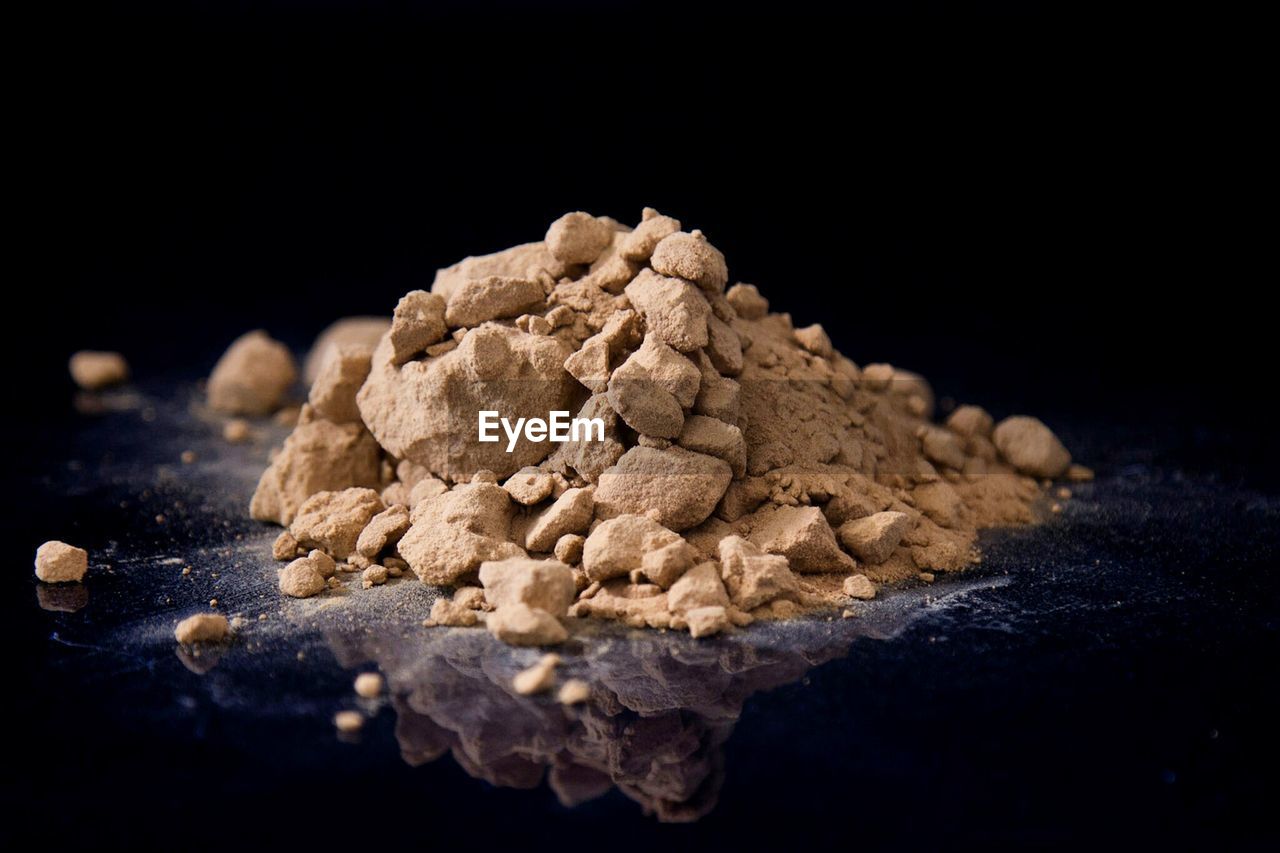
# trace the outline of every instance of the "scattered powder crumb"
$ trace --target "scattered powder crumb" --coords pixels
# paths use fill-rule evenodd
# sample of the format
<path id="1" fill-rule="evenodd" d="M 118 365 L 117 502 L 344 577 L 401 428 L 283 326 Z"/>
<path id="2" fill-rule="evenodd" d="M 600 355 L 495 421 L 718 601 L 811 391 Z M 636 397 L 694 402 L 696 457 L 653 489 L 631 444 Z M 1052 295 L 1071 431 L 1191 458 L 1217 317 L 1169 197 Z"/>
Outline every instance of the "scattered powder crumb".
<path id="1" fill-rule="evenodd" d="M 513 688 L 520 695 L 531 695 L 547 691 L 553 686 L 555 678 L 555 669 L 561 662 L 560 656 L 554 653 L 544 654 L 538 662 L 517 674 L 513 680 Z"/>
<path id="2" fill-rule="evenodd" d="M 124 357 L 119 352 L 82 350 L 72 354 L 69 363 L 69 371 L 74 382 L 81 388 L 88 391 L 95 391 L 125 382 L 129 376 L 129 367 Z"/>
<path id="3" fill-rule="evenodd" d="M 930 572 L 920 572 L 918 576 L 920 581 L 927 583 L 933 583 L 935 580 L 935 574 Z"/>
<path id="4" fill-rule="evenodd" d="M 358 732 L 363 728 L 364 722 L 364 716 L 358 712 L 350 710 L 344 710 L 336 713 L 333 719 L 334 726 L 340 733 L 349 734 Z"/>
<path id="5" fill-rule="evenodd" d="M 209 613 L 191 615 L 177 624 L 174 633 L 176 640 L 180 643 L 186 645 L 198 642 L 209 642 L 214 643 L 224 641 L 230 628 L 227 618 L 221 614 Z"/>
<path id="6" fill-rule="evenodd" d="M 849 597 L 861 600 L 872 600 L 876 594 L 876 586 L 865 575 L 856 574 L 845 578 L 842 585 L 842 591 Z"/>
<path id="7" fill-rule="evenodd" d="M 378 565 L 373 565 L 363 571 L 362 576 L 362 587 L 368 589 L 374 586 L 386 583 L 388 576 L 388 571 L 384 566 Z"/>
<path id="8" fill-rule="evenodd" d="M 359 674 L 354 682 L 354 689 L 358 696 L 371 699 L 378 697 L 382 692 L 384 684 L 383 676 L 373 671 Z"/>
<path id="9" fill-rule="evenodd" d="M 57 583 L 78 582 L 82 580 L 87 572 L 88 560 L 87 551 L 57 540 L 52 540 L 41 545 L 37 550 L 35 560 L 35 574 L 38 579 L 47 583 Z"/>
<path id="10" fill-rule="evenodd" d="M 195 452 L 191 450 L 183 450 L 180 455 L 180 459 L 182 463 L 188 465 L 194 463 L 198 457 Z"/>

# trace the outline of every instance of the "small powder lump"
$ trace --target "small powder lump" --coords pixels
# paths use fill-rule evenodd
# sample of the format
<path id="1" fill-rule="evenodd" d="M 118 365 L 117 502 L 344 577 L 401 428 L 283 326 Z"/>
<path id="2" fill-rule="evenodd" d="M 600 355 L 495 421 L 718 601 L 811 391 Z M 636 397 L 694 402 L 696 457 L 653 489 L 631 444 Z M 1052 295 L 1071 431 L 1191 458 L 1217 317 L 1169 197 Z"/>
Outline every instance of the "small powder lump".
<path id="1" fill-rule="evenodd" d="M 76 385 L 87 391 L 95 391 L 123 383 L 129 378 L 129 366 L 123 355 L 117 352 L 83 350 L 73 354 L 69 361 L 69 372 Z"/>
<path id="2" fill-rule="evenodd" d="M 1033 523 L 1045 515 L 1046 481 L 1091 478 L 1044 422 L 1022 415 L 998 421 L 977 405 L 960 405 L 939 423 L 932 389 L 923 377 L 893 364 L 856 363 L 838 350 L 822 324 L 796 325 L 752 284 L 732 281 L 726 259 L 705 234 L 649 208 L 635 227 L 576 210 L 551 223 L 542 239 L 439 269 L 430 289 L 407 292 L 388 318 L 348 318 L 327 330 L 307 361 L 310 394 L 293 431 L 262 476 L 251 505 L 252 517 L 288 527 L 275 545 L 282 593 L 296 598 L 322 595 L 346 573 L 360 571 L 360 588 L 386 585 L 391 596 L 409 573 L 423 583 L 460 589 L 435 601 L 427 625 L 480 628 L 515 646 L 553 646 L 568 639 L 580 619 L 601 619 L 710 637 L 763 620 L 787 619 L 813 611 L 836 613 L 887 584 L 930 582 L 938 572 L 960 572 L 978 560 L 977 535 L 982 528 Z M 295 376 L 287 351 L 260 331 L 235 342 L 209 380 L 210 406 L 229 413 L 260 414 L 278 408 Z M 485 409 L 513 423 L 562 411 L 603 423 L 603 436 L 536 442 L 527 432 L 496 442 L 479 441 L 476 416 Z M 518 692 L 550 690 L 555 668 L 545 660 L 519 677 Z M 565 684 L 567 703 L 582 692 Z"/>
<path id="3" fill-rule="evenodd" d="M 229 630 L 229 623 L 226 617 L 221 614 L 213 613 L 199 613 L 180 621 L 175 628 L 174 634 L 177 641 L 182 644 L 187 645 L 199 642 L 207 642 L 214 643 L 223 641 L 227 637 Z"/>
<path id="4" fill-rule="evenodd" d="M 81 582 L 88 570 L 88 555 L 86 550 L 55 540 L 43 543 L 37 550 L 35 560 L 35 575 L 41 582 L 56 583 Z"/>

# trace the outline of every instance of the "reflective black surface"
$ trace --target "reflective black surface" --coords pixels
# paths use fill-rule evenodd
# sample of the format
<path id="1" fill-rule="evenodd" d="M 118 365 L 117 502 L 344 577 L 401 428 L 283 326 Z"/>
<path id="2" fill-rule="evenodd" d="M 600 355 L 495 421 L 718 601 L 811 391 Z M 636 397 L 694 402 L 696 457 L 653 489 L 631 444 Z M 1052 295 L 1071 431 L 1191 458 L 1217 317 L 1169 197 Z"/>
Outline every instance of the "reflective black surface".
<path id="1" fill-rule="evenodd" d="M 1098 836 L 1171 840 L 1263 836 L 1276 748 L 1272 686 L 1277 650 L 1276 499 L 1177 464 L 1195 457 L 1176 430 L 1127 436 L 1119 447 L 1066 424 L 1063 437 L 1101 474 L 1096 483 L 1077 487 L 1060 517 L 1042 528 L 992 532 L 980 568 L 931 586 L 885 593 L 853 619 L 761 626 L 715 640 L 591 627 L 568 647 L 561 675 L 588 679 L 592 700 L 567 711 L 549 698 L 516 697 L 508 681 L 538 653 L 504 648 L 481 631 L 421 629 L 433 593 L 413 581 L 282 606 L 274 587 L 269 531 L 245 519 L 242 509 L 277 428 L 260 425 L 251 445 L 227 446 L 190 385 L 144 385 L 97 399 L 99 414 L 76 414 L 42 438 L 67 452 L 6 515 L 11 571 L 5 583 L 13 724 L 25 745 L 6 774 L 6 802 L 49 815 L 75 805 L 60 837 L 170 840 L 205 828 L 268 827 L 296 839 L 359 839 L 368 831 L 403 839 L 522 838 L 535 831 L 574 846 L 609 844 L 625 848 L 749 837 L 762 820 L 803 840 L 897 844 L 1062 841 Z M 172 641 L 172 623 L 212 599 L 247 622 L 227 648 L 192 658 Z M 28 570 L 34 544 L 54 534 L 90 548 L 92 570 L 82 589 L 39 586 Z M 356 671 L 383 671 L 389 696 L 377 702 L 356 700 L 350 685 Z M 347 707 L 372 717 L 356 739 L 337 737 L 330 718 Z M 1217 440 L 1202 431 L 1191 446 Z"/>

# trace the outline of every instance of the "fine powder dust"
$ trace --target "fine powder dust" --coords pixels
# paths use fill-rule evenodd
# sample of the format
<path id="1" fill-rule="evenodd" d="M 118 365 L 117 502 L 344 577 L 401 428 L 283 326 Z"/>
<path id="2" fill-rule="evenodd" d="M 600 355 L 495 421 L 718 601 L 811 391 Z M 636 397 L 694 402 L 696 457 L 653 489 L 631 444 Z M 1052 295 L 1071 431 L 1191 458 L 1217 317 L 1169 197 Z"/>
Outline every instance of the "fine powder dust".
<path id="1" fill-rule="evenodd" d="M 364 589 L 405 573 L 457 590 L 431 611 L 434 624 L 481 626 L 513 645 L 547 645 L 566 640 L 579 616 L 706 635 L 820 609 L 835 612 L 875 595 L 877 586 L 962 570 L 977 560 L 976 532 L 984 527 L 1034 523 L 1046 480 L 1089 477 L 1044 423 L 1020 415 L 997 424 L 979 407 L 962 405 L 937 425 L 931 388 L 919 375 L 884 364 L 858 365 L 835 350 L 822 325 L 797 328 L 751 284 L 731 284 L 724 256 L 700 232 L 647 208 L 636 228 L 577 211 L 551 224 L 543 240 L 460 262 L 437 273 L 431 290 L 406 293 L 389 321 L 363 317 L 333 326 L 307 362 L 310 394 L 294 430 L 263 476 L 252 499 L 252 516 L 287 527 L 274 547 L 286 595 L 321 596 L 347 573 L 360 572 Z M 483 409 L 514 422 L 559 411 L 603 421 L 606 435 L 572 441 L 479 442 L 476 418 Z M 220 409 L 239 414 L 269 409 L 293 369 L 278 364 L 268 377 L 237 376 L 242 352 L 220 364 Z M 269 339 L 248 336 L 236 345 L 276 355 Z"/>

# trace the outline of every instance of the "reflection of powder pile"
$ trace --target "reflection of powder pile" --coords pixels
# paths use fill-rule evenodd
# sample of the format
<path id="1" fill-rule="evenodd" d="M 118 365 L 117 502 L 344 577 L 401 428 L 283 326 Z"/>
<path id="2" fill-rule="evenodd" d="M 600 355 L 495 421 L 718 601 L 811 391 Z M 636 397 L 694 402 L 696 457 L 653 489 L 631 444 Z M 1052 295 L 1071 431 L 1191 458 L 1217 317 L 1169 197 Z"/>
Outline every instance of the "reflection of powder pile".
<path id="1" fill-rule="evenodd" d="M 857 573 L 881 582 L 914 578 L 924 570 L 960 570 L 974 561 L 978 528 L 1030 522 L 1041 479 L 1068 475 L 1071 455 L 1041 422 L 1019 416 L 996 425 L 983 410 L 965 405 L 934 426 L 932 392 L 922 377 L 879 363 L 860 368 L 835 350 L 821 325 L 795 329 L 787 314 L 772 314 L 755 286 L 729 283 L 724 257 L 697 231 L 685 233 L 677 221 L 648 209 L 635 230 L 579 212 L 554 222 L 543 241 L 464 261 L 438 272 L 432 290 L 407 293 L 376 348 L 357 341 L 327 345 L 298 426 L 263 477 L 253 498 L 253 517 L 291 526 L 277 545 L 277 558 L 295 559 L 287 575 L 317 592 L 339 581 L 319 561 L 344 560 L 340 570 L 406 566 L 425 582 L 451 586 L 479 580 L 485 591 L 439 602 L 432 618 L 450 624 L 485 624 L 510 643 L 539 644 L 564 639 L 566 615 L 600 617 L 706 635 L 762 617 L 778 617 L 867 597 L 868 583 L 841 584 Z M 556 444 L 519 439 L 514 448 L 476 440 L 479 410 L 494 410 L 512 421 L 565 410 L 606 421 L 606 440 Z"/>

